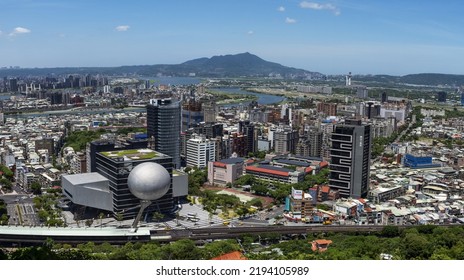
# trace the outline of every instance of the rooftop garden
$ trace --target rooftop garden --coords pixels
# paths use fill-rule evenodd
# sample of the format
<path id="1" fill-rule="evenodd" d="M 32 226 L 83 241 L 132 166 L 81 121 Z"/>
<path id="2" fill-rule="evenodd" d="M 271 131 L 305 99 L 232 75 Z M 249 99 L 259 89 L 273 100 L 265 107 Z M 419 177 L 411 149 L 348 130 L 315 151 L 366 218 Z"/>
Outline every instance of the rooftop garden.
<path id="1" fill-rule="evenodd" d="M 143 159 L 149 159 L 154 158 L 158 156 L 156 152 L 152 150 L 148 149 L 132 149 L 130 150 L 111 151 L 109 152 L 100 152 L 105 156 L 111 158 L 123 157 L 134 160 Z"/>

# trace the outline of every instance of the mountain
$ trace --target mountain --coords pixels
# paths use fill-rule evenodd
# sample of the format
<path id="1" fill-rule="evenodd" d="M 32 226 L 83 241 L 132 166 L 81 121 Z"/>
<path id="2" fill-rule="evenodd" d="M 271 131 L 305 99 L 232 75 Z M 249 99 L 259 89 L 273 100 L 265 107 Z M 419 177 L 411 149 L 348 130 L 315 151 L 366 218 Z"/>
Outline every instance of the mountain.
<path id="1" fill-rule="evenodd" d="M 214 56 L 210 58 L 200 58 L 182 63 L 181 66 L 191 67 L 196 69 L 194 72 L 201 76 L 227 76 L 231 77 L 244 76 L 259 76 L 257 77 L 279 76 L 289 78 L 301 77 L 320 78 L 324 76 L 320 73 L 303 70 L 284 66 L 280 64 L 271 62 L 264 60 L 257 56 L 247 52 L 239 54 L 233 55 Z"/>
<path id="2" fill-rule="evenodd" d="M 391 83 L 398 84 L 423 85 L 428 86 L 437 86 L 441 85 L 456 86 L 464 85 L 464 75 L 447 74 L 431 73 L 422 73 L 418 74 L 412 74 L 401 76 L 379 75 L 360 75 L 355 76 L 356 81 L 367 82 Z"/>
<path id="3" fill-rule="evenodd" d="M 180 64 L 168 64 L 146 65 L 131 66 L 111 67 L 85 67 L 73 68 L 75 67 L 59 68 L 7 69 L 0 69 L 0 75 L 21 76 L 27 75 L 68 74 L 94 74 L 117 75 L 130 74 L 150 76 L 160 75 L 177 76 L 187 76 L 194 72 L 196 76 L 203 77 L 273 77 L 296 78 L 321 79 L 325 77 L 323 74 L 285 66 L 264 60 L 255 55 L 246 52 L 242 54 L 214 56 L 210 58 L 201 58 L 190 60 Z"/>

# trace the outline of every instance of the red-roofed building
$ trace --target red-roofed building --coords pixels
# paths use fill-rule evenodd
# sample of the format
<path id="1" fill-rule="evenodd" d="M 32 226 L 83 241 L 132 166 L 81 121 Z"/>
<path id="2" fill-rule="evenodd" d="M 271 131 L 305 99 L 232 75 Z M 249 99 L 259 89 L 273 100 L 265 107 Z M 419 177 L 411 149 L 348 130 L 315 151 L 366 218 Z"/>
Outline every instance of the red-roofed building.
<path id="1" fill-rule="evenodd" d="M 243 175 L 244 167 L 244 158 L 230 158 L 226 159 L 220 161 L 208 162 L 208 182 L 211 184 L 223 185 L 224 186 L 228 183 L 234 184 L 235 180 Z"/>
<path id="2" fill-rule="evenodd" d="M 247 259 L 242 253 L 238 251 L 234 251 L 211 259 L 212 260 L 247 260 Z"/>
<path id="3" fill-rule="evenodd" d="M 272 166 L 266 166 L 260 165 L 262 166 L 246 166 L 246 174 L 250 174 L 260 179 L 277 182 L 288 183 L 298 183 L 304 181 L 304 173 L 302 172 L 294 171 L 283 168 Z"/>
<path id="4" fill-rule="evenodd" d="M 329 245 L 333 242 L 331 240 L 319 239 L 320 240 L 315 240 L 311 242 L 312 247 L 310 248 L 314 251 L 323 252 L 327 250 Z"/>

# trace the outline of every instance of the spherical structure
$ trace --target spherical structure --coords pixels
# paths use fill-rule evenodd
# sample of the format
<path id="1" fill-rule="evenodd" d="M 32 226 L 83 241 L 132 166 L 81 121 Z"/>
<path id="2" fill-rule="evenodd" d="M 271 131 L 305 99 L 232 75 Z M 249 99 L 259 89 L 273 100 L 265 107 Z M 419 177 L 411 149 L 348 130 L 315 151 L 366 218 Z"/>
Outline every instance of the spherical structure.
<path id="1" fill-rule="evenodd" d="M 167 193 L 169 189 L 171 181 L 170 174 L 164 167 L 157 163 L 149 162 L 144 163 L 140 164 L 133 168 L 128 177 L 128 186 L 131 193 L 138 198 L 144 200 L 155 200 L 160 198 Z"/>

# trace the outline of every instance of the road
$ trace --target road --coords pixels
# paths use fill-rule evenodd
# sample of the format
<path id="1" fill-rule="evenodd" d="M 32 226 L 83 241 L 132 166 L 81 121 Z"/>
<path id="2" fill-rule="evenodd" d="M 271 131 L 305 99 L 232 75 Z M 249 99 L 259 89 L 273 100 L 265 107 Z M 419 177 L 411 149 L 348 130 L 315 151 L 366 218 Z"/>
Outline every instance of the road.
<path id="1" fill-rule="evenodd" d="M 18 187 L 13 187 L 13 192 L 11 193 L 0 195 L 0 199 L 4 200 L 7 205 L 7 210 L 10 217 L 9 222 L 10 225 L 41 225 L 34 207 L 33 200 L 33 195 L 28 194 Z"/>

